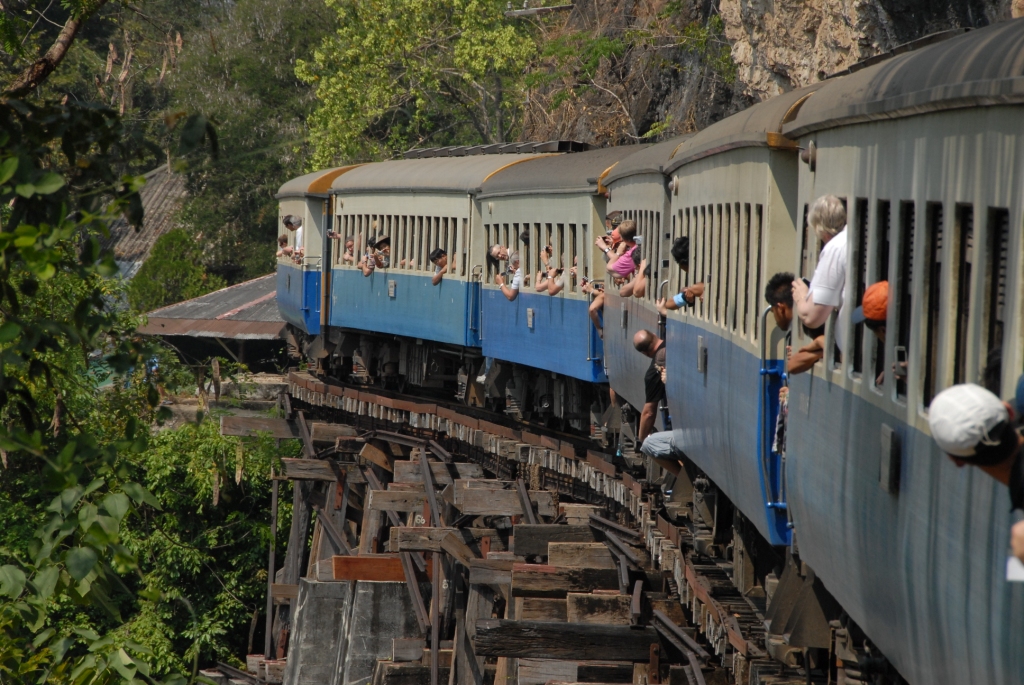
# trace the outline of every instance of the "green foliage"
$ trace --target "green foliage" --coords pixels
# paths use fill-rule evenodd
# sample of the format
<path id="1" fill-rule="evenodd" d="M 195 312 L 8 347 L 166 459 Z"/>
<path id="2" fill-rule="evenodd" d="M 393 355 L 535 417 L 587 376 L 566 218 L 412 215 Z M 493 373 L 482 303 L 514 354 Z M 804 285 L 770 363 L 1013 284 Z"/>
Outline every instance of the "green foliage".
<path id="1" fill-rule="evenodd" d="M 311 87 L 299 81 L 294 72 L 296 60 L 310 53 L 334 27 L 334 15 L 321 0 L 297 0 L 287 3 L 264 0 L 240 0 L 227 6 L 224 15 L 203 12 L 203 30 L 190 34 L 176 71 L 167 78 L 174 108 L 202 112 L 216 123 L 222 153 L 214 160 L 187 155 L 187 198 L 179 216 L 179 224 L 204 245 L 204 262 L 211 272 L 232 283 L 274 271 L 278 212 L 274 195 L 284 182 L 302 173 L 308 163 L 305 123 L 314 103 Z"/>
<path id="2" fill-rule="evenodd" d="M 510 139 L 520 122 L 524 74 L 537 49 L 526 22 L 509 22 L 504 18 L 505 0 L 327 0 L 337 15 L 338 29 L 324 40 L 311 59 L 297 61 L 296 73 L 303 81 L 315 85 L 319 106 L 310 119 L 310 136 L 315 148 L 313 166 L 324 167 L 348 161 L 387 157 L 408 147 L 498 142 Z"/>
<path id="3" fill-rule="evenodd" d="M 164 670 L 185 670 L 196 656 L 205 664 L 215 659 L 238 663 L 238 655 L 246 653 L 250 619 L 264 608 L 266 585 L 266 552 L 269 542 L 270 485 L 269 474 L 278 452 L 273 439 L 266 437 L 244 441 L 219 435 L 219 421 L 206 421 L 155 434 L 148 449 L 133 460 L 145 488 L 155 496 L 161 506 L 124 530 L 125 544 L 136 557 L 145 576 L 143 596 L 157 598 L 140 602 L 139 611 L 118 630 L 119 634 L 132 634 L 156 654 L 155 665 Z M 285 546 L 290 518 L 290 503 L 281 499 L 278 550 Z M 287 441 L 284 456 L 297 456 L 298 441 Z"/>
<path id="4" fill-rule="evenodd" d="M 224 287 L 225 283 L 220 277 L 208 274 L 203 264 L 204 254 L 202 246 L 183 229 L 173 229 L 156 240 L 149 257 L 130 282 L 128 288 L 128 300 L 137 312 L 147 312 L 169 304 L 193 298 Z"/>

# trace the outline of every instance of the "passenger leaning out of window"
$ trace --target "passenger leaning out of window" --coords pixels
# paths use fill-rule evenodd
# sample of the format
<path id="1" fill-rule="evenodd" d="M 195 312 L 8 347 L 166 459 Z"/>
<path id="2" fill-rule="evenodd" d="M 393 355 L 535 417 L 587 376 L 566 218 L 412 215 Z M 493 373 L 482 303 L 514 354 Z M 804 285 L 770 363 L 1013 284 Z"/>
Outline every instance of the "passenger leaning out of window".
<path id="1" fill-rule="evenodd" d="M 644 378 L 645 390 L 645 403 L 641 413 L 638 438 L 638 442 L 642 445 L 647 436 L 653 432 L 659 403 L 665 399 L 665 387 L 662 372 L 666 365 L 666 356 L 665 343 L 659 337 L 649 330 L 640 330 L 634 335 L 633 342 L 635 349 L 652 360 Z"/>
<path id="2" fill-rule="evenodd" d="M 818 361 L 823 358 L 824 336 L 823 328 L 814 331 L 805 328 L 805 332 L 812 338 L 812 342 L 793 353 L 791 346 L 791 328 L 794 315 L 793 307 L 794 305 L 792 284 L 794 280 L 793 273 L 781 272 L 772 276 L 765 288 L 765 296 L 777 325 L 780 329 L 787 332 L 786 348 L 787 372 L 790 376 L 806 372 Z"/>
<path id="3" fill-rule="evenodd" d="M 278 237 L 278 249 L 276 255 L 277 257 L 281 257 L 285 255 L 285 249 L 288 249 L 288 236 L 283 234 Z"/>
<path id="4" fill-rule="evenodd" d="M 509 301 L 513 301 L 518 297 L 519 291 L 523 283 L 523 275 L 520 266 L 520 258 L 518 252 L 513 251 L 507 255 L 509 266 L 509 271 L 513 274 L 509 285 L 505 285 L 506 275 L 500 273 L 495 276 L 495 282 L 499 287 L 502 293 Z"/>
<path id="5" fill-rule="evenodd" d="M 376 268 L 386 269 L 390 267 L 390 238 L 385 235 L 380 235 L 373 239 L 359 265 L 364 277 L 370 276 Z"/>
<path id="6" fill-rule="evenodd" d="M 284 226 L 292 235 L 291 245 L 286 247 L 282 248 L 282 254 L 290 256 L 297 262 L 304 256 L 302 219 L 292 215 L 285 215 L 282 219 Z"/>
<path id="7" fill-rule="evenodd" d="M 886 330 L 887 308 L 889 296 L 889 285 L 887 281 L 881 281 L 871 285 L 866 289 L 862 298 L 862 305 L 855 310 L 851 316 L 851 323 L 856 324 L 863 323 L 878 339 L 884 343 L 886 336 Z M 907 361 L 902 361 L 899 367 L 893 367 L 897 377 L 906 377 Z M 878 387 L 884 383 L 885 375 L 884 371 L 876 377 L 875 383 Z"/>
<path id="8" fill-rule="evenodd" d="M 656 306 L 661 316 L 667 316 L 668 311 L 677 310 L 687 306 L 694 307 L 698 299 L 703 300 L 705 292 L 705 282 L 698 282 L 684 288 L 671 299 L 661 299 L 656 302 Z M 689 238 L 683 235 L 674 241 L 670 252 L 674 260 L 684 273 L 689 273 Z"/>
<path id="9" fill-rule="evenodd" d="M 839 312 L 834 339 L 842 352 L 845 328 L 844 315 L 844 290 L 846 279 L 847 255 L 846 211 L 840 199 L 833 195 L 825 195 L 814 201 L 808 211 L 808 222 L 823 245 L 814 274 L 809 285 L 800 278 L 795 278 L 792 283 L 793 299 L 797 316 L 806 327 L 813 329 L 823 326 L 832 312 L 838 308 Z"/>
<path id="10" fill-rule="evenodd" d="M 447 254 L 442 248 L 438 247 L 430 253 L 429 258 L 430 262 L 435 266 L 435 271 L 432 277 L 432 285 L 436 286 L 441 283 L 446 273 L 454 273 L 456 267 L 454 257 L 450 262 Z"/>
<path id="11" fill-rule="evenodd" d="M 632 278 L 619 289 L 619 293 L 620 297 L 632 297 L 641 298 L 645 296 L 647 284 L 651 277 L 651 268 L 646 259 L 641 259 L 640 250 L 637 249 L 632 252 L 633 261 L 636 266 L 636 270 Z"/>
<path id="12" fill-rule="evenodd" d="M 936 395 L 929 406 L 929 424 L 933 438 L 938 446 L 958 466 L 971 465 L 977 467 L 998 481 L 1008 486 L 1014 516 L 1018 519 L 1011 527 L 1011 547 L 1013 555 L 1024 563 L 1024 439 L 1017 430 L 1014 409 L 985 388 L 974 384 L 963 384 L 950 387 Z"/>

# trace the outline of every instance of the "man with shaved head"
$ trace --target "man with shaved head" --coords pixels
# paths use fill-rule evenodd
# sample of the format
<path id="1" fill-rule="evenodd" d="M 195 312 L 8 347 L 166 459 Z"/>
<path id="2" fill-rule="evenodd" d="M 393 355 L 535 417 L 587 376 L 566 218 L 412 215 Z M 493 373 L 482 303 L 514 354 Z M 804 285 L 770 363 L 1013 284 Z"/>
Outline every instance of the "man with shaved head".
<path id="1" fill-rule="evenodd" d="M 653 431 L 659 403 L 665 398 L 665 387 L 662 378 L 661 371 L 665 366 L 666 351 L 664 347 L 665 343 L 655 334 L 648 330 L 640 330 L 634 335 L 633 342 L 635 349 L 652 360 L 649 368 L 645 375 L 645 403 L 642 410 L 639 429 L 638 440 L 642 445 L 645 438 Z"/>

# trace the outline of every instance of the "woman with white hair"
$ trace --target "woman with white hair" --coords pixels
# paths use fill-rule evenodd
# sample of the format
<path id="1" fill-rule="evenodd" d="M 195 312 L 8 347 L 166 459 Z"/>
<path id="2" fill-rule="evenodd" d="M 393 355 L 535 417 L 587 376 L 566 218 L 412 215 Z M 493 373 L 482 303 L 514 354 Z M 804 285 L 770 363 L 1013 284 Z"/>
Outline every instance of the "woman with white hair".
<path id="1" fill-rule="evenodd" d="M 846 280 L 847 257 L 848 249 L 846 226 L 846 210 L 841 200 L 833 195 L 824 195 L 813 202 L 808 213 L 808 222 L 823 245 L 815 271 L 809 286 L 800 278 L 794 279 L 792 288 L 796 314 L 804 325 L 811 329 L 819 328 L 825 323 L 833 310 L 838 309 L 839 313 L 835 335 L 836 344 L 843 349 L 845 327 L 844 318 L 844 291 Z"/>

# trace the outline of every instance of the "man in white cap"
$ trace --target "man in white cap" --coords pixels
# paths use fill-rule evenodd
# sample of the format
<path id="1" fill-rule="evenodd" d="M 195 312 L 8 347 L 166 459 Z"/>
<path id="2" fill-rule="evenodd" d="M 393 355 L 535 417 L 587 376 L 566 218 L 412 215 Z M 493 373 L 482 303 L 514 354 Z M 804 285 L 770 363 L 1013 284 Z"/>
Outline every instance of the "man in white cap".
<path id="1" fill-rule="evenodd" d="M 929 408 L 929 422 L 933 438 L 938 446 L 959 466 L 969 464 L 977 467 L 1000 482 L 1008 486 L 1013 510 L 1024 510 L 1024 438 L 1015 430 L 1014 412 L 1011 406 L 983 387 L 973 384 L 954 385 L 936 395 Z M 1020 520 L 1011 528 L 1011 546 L 1014 555 L 1024 563 L 1024 520 Z"/>

